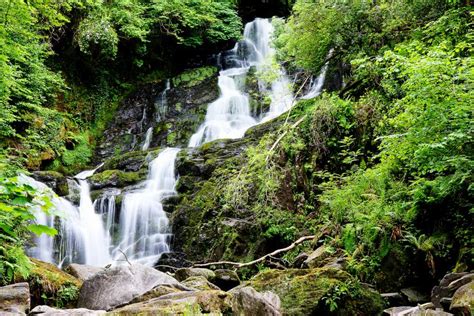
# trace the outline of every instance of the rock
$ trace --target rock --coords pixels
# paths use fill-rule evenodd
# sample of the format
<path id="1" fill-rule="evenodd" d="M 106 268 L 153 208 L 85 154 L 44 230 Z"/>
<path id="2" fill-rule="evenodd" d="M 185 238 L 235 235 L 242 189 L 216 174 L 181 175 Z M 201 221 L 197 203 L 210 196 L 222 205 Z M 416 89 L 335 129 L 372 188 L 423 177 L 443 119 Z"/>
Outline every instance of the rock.
<path id="1" fill-rule="evenodd" d="M 474 274 L 470 273 L 450 273 L 446 274 L 440 282 L 439 286 L 434 286 L 431 292 L 431 300 L 435 306 L 438 308 L 442 307 L 441 299 L 446 298 L 450 298 L 458 288 L 474 280 Z"/>
<path id="2" fill-rule="evenodd" d="M 338 258 L 329 258 L 329 260 L 325 260 L 328 262 L 321 267 L 328 268 L 339 269 L 343 270 L 345 268 L 346 264 L 346 260 L 344 257 L 340 257 Z"/>
<path id="3" fill-rule="evenodd" d="M 452 290 L 454 291 L 458 289 L 462 286 L 471 282 L 474 281 L 474 273 L 469 273 L 471 274 L 467 274 L 453 281 L 448 285 L 448 289 Z"/>
<path id="4" fill-rule="evenodd" d="M 429 297 L 426 295 L 422 293 L 416 288 L 410 287 L 412 288 L 407 288 L 401 289 L 401 293 L 406 296 L 406 297 L 410 303 L 423 303 L 429 301 Z"/>
<path id="5" fill-rule="evenodd" d="M 176 270 L 172 267 L 181 268 L 186 267 L 190 267 L 193 263 L 187 260 L 186 259 L 186 254 L 181 252 L 172 252 L 168 253 L 164 253 L 160 258 L 156 264 L 155 267 L 157 269 L 164 272 L 173 272 Z"/>
<path id="6" fill-rule="evenodd" d="M 304 267 L 315 268 L 319 267 L 323 265 L 323 260 L 329 257 L 330 253 L 329 255 L 327 247 L 328 246 L 322 245 L 312 252 L 304 262 L 303 265 Z"/>
<path id="7" fill-rule="evenodd" d="M 191 277 L 200 276 L 201 276 L 208 280 L 210 279 L 214 279 L 217 275 L 211 270 L 203 268 L 182 268 L 184 269 L 180 269 L 175 272 L 175 277 L 178 281 L 182 281 L 187 279 Z"/>
<path id="8" fill-rule="evenodd" d="M 236 272 L 231 270 L 225 269 L 219 269 L 214 271 L 215 275 L 215 277 L 209 280 L 214 284 L 217 285 L 221 290 L 227 291 L 239 285 L 240 285 L 240 280 Z"/>
<path id="9" fill-rule="evenodd" d="M 399 306 L 395 307 L 392 307 L 384 310 L 384 314 L 392 316 L 397 316 L 405 312 L 410 310 L 413 311 L 414 309 L 414 307 L 410 306 Z"/>
<path id="10" fill-rule="evenodd" d="M 292 266 L 294 268 L 301 268 L 305 260 L 307 260 L 308 256 L 309 255 L 305 253 L 301 253 L 295 258 L 293 263 Z"/>
<path id="11" fill-rule="evenodd" d="M 351 290 L 348 294 L 340 296 L 337 303 L 339 315 L 377 315 L 381 313 L 383 309 L 383 301 L 380 295 L 376 292 L 364 286 L 346 272 L 338 269 L 318 268 L 314 269 L 298 269 L 276 270 L 267 270 L 258 274 L 243 285 L 252 287 L 259 292 L 270 291 L 278 295 L 281 300 L 281 312 L 286 315 L 326 315 L 330 314 L 326 301 L 323 297 L 329 296 L 333 288 L 344 286 L 349 283 L 351 284 Z"/>
<path id="12" fill-rule="evenodd" d="M 466 316 L 474 314 L 474 280 L 469 283 L 464 285 L 457 289 L 452 298 L 452 301 L 450 307 L 450 311 L 455 313 L 457 315 L 466 315 Z"/>
<path id="13" fill-rule="evenodd" d="M 466 272 L 462 272 L 460 273 L 449 273 L 444 276 L 441 280 L 439 285 L 442 287 L 446 287 L 452 282 L 470 273 Z"/>
<path id="14" fill-rule="evenodd" d="M 27 280 L 30 286 L 31 302 L 32 306 L 42 305 L 55 306 L 59 306 L 67 308 L 75 308 L 79 294 L 79 290 L 82 285 L 82 281 L 67 273 L 61 270 L 53 264 L 48 263 L 35 259 L 30 259 L 33 264 L 32 270 Z M 62 294 L 67 292 L 67 295 Z"/>
<path id="15" fill-rule="evenodd" d="M 171 285 L 180 284 L 177 280 L 167 274 L 139 264 L 127 265 L 114 267 L 100 272 L 85 281 L 81 289 L 78 303 L 78 307 L 82 307 L 95 310 L 109 310 L 117 306 L 128 303 L 136 297 L 145 293 L 157 286 L 165 284 Z"/>
<path id="16" fill-rule="evenodd" d="M 407 303 L 405 298 L 402 294 L 395 292 L 393 293 L 382 293 L 381 296 L 387 303 L 387 306 L 393 307 L 394 306 L 401 306 Z"/>
<path id="17" fill-rule="evenodd" d="M 441 301 L 444 297 L 445 298 L 451 297 L 454 291 L 453 291 L 449 289 L 445 286 L 434 286 L 431 292 L 431 301 L 437 308 L 442 307 Z"/>
<path id="18" fill-rule="evenodd" d="M 232 301 L 233 311 L 234 315 L 270 316 L 277 316 L 281 315 L 280 308 L 281 303 L 279 298 L 276 294 L 269 292 L 260 293 L 251 287 L 245 285 L 245 287 L 234 289 L 229 292 L 233 295 Z"/>
<path id="19" fill-rule="evenodd" d="M 181 292 L 184 290 L 178 286 L 174 285 L 160 285 L 145 293 L 135 298 L 127 304 L 131 304 L 136 303 L 143 302 L 147 301 L 151 299 L 160 297 L 164 295 Z"/>
<path id="20" fill-rule="evenodd" d="M 36 180 L 42 182 L 52 189 L 56 193 L 60 196 L 64 196 L 68 195 L 68 186 L 67 181 L 64 175 L 58 172 L 52 171 L 34 171 L 31 176 Z"/>
<path id="21" fill-rule="evenodd" d="M 112 315 L 134 315 L 138 314 L 143 315 L 199 315 L 202 313 L 229 314 L 232 308 L 231 301 L 232 295 L 226 292 L 212 290 L 214 291 L 184 292 L 174 293 L 162 296 L 138 303 L 127 305 L 112 311 Z"/>
<path id="22" fill-rule="evenodd" d="M 24 282 L 5 286 L 0 288 L 0 315 L 2 312 L 21 313 L 25 313 L 29 311 L 30 307 L 30 294 L 29 287 L 28 283 Z"/>
<path id="23" fill-rule="evenodd" d="M 71 263 L 65 270 L 67 272 L 80 280 L 84 281 L 90 277 L 103 270 L 103 268 L 87 265 Z"/>
<path id="24" fill-rule="evenodd" d="M 205 277 L 201 276 L 194 276 L 182 281 L 182 284 L 188 287 L 199 290 L 221 290 L 220 288 L 208 281 Z"/>
<path id="25" fill-rule="evenodd" d="M 429 308 L 434 308 L 434 305 L 428 305 L 425 304 L 414 307 L 410 306 L 404 306 L 394 307 L 384 310 L 384 314 L 392 316 L 453 316 L 453 314 L 445 312 L 441 310 L 435 310 Z M 427 303 L 430 304 L 432 303 Z"/>
<path id="26" fill-rule="evenodd" d="M 442 309 L 443 307 L 443 310 L 449 310 L 449 308 L 452 302 L 452 298 L 444 297 L 442 298 L 441 298 L 440 302 L 439 302 L 441 306 Z"/>
<path id="27" fill-rule="evenodd" d="M 49 315 L 54 316 L 52 315 L 57 315 L 86 316 L 105 315 L 107 311 L 101 310 L 91 310 L 83 308 L 71 309 L 60 309 L 52 308 L 48 306 L 44 305 L 42 305 L 35 307 L 30 313 L 30 315 L 45 315 L 45 316 Z"/>

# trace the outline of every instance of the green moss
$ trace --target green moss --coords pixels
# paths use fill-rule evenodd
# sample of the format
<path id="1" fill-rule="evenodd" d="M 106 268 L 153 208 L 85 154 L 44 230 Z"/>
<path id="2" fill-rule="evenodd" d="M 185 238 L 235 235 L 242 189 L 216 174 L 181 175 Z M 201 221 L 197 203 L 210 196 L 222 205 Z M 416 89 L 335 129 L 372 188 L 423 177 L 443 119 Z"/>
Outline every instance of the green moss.
<path id="1" fill-rule="evenodd" d="M 207 66 L 205 67 L 197 68 L 188 70 L 173 78 L 172 81 L 174 87 L 191 87 L 195 86 L 199 84 L 203 81 L 215 75 L 218 71 L 216 67 Z"/>
<path id="2" fill-rule="evenodd" d="M 119 170 L 106 170 L 102 172 L 94 174 L 90 179 L 91 182 L 97 185 L 101 186 L 112 185 L 122 187 L 131 184 L 139 182 L 141 180 L 143 180 L 147 173 L 141 172 L 126 172 Z"/>

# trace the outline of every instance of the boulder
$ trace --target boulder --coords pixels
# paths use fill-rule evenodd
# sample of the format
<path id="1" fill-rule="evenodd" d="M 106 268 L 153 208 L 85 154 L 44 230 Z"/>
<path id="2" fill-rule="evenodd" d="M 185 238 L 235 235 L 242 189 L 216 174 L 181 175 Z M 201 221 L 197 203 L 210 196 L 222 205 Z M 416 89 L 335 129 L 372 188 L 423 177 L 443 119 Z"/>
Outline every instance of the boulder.
<path id="1" fill-rule="evenodd" d="M 112 311 L 112 315 L 134 315 L 138 314 L 143 315 L 199 315 L 202 313 L 229 314 L 232 309 L 231 301 L 232 295 L 222 291 L 210 290 L 212 291 L 184 292 L 172 293 L 138 303 L 127 305 Z"/>
<path id="2" fill-rule="evenodd" d="M 471 274 L 467 274 L 453 281 L 448 285 L 448 289 L 449 289 L 454 291 L 458 289 L 462 286 L 471 282 L 474 281 L 474 273 L 469 273 Z"/>
<path id="3" fill-rule="evenodd" d="M 316 268 L 322 266 L 325 259 L 328 258 L 330 254 L 329 255 L 327 247 L 328 246 L 322 245 L 312 252 L 303 263 L 303 266 L 309 268 Z"/>
<path id="4" fill-rule="evenodd" d="M 392 307 L 395 306 L 400 306 L 405 305 L 406 301 L 406 298 L 400 293 L 395 292 L 393 293 L 382 293 L 381 296 L 385 301 L 388 304 L 386 305 Z"/>
<path id="5" fill-rule="evenodd" d="M 431 300 L 436 308 L 440 308 L 444 305 L 440 302 L 444 299 L 445 303 L 447 299 L 451 298 L 456 290 L 462 286 L 474 280 L 474 274 L 470 273 L 447 273 L 440 282 L 439 286 L 434 286 L 431 292 Z"/>
<path id="6" fill-rule="evenodd" d="M 105 315 L 107 311 L 101 310 L 101 311 L 85 309 L 86 308 L 68 309 L 59 309 L 53 308 L 45 305 L 41 305 L 36 307 L 31 311 L 30 315 L 38 315 L 51 316 L 60 315 L 83 316 L 88 316 Z"/>
<path id="7" fill-rule="evenodd" d="M 87 265 L 71 263 L 65 270 L 67 272 L 80 280 L 84 281 L 99 272 L 103 270 L 103 268 Z"/>
<path id="8" fill-rule="evenodd" d="M 303 264 L 307 259 L 309 255 L 303 252 L 304 253 L 299 254 L 294 260 L 294 261 L 292 265 L 293 268 L 301 268 Z"/>
<path id="9" fill-rule="evenodd" d="M 177 270 L 175 273 L 175 278 L 180 281 L 186 280 L 187 279 L 191 277 L 201 276 L 208 280 L 210 279 L 214 279 L 217 275 L 211 270 L 203 268 L 184 268 Z"/>
<path id="10" fill-rule="evenodd" d="M 4 314 L 1 312 L 21 313 L 25 313 L 29 311 L 30 307 L 30 294 L 29 287 L 28 283 L 24 282 L 0 287 L 0 314 Z"/>
<path id="11" fill-rule="evenodd" d="M 264 316 L 277 316 L 281 315 L 280 308 L 281 303 L 279 297 L 275 294 L 269 291 L 261 293 L 257 292 L 254 288 L 247 286 L 239 288 L 229 291 L 233 296 L 232 301 L 233 315 L 241 315 Z"/>
<path id="12" fill-rule="evenodd" d="M 407 288 L 401 289 L 401 293 L 407 298 L 408 302 L 417 304 L 418 303 L 424 303 L 428 301 L 429 301 L 429 297 L 416 288 L 410 287 L 411 288 Z"/>
<path id="13" fill-rule="evenodd" d="M 208 281 L 205 277 L 201 276 L 194 276 L 182 281 L 182 284 L 190 288 L 196 289 L 199 290 L 220 290 L 220 288 Z"/>
<path id="14" fill-rule="evenodd" d="M 78 303 L 78 307 L 82 307 L 94 310 L 109 310 L 117 306 L 125 304 L 137 297 L 149 291 L 159 285 L 167 284 L 168 285 L 176 285 L 180 283 L 177 280 L 167 274 L 139 264 L 125 265 L 115 267 L 101 271 L 85 281 L 81 289 Z"/>
<path id="15" fill-rule="evenodd" d="M 281 312 L 286 315 L 326 315 L 330 314 L 330 307 L 326 298 L 330 298 L 335 289 L 350 286 L 350 290 L 345 293 L 338 295 L 337 303 L 339 315 L 377 315 L 381 313 L 383 308 L 383 301 L 380 295 L 376 292 L 360 283 L 346 272 L 338 269 L 320 268 L 314 269 L 298 269 L 276 270 L 265 270 L 243 284 L 252 287 L 259 292 L 270 291 L 278 295 L 281 300 Z"/>
<path id="16" fill-rule="evenodd" d="M 454 294 L 452 298 L 451 306 L 450 307 L 450 311 L 455 313 L 457 315 L 474 315 L 474 281 L 473 281 L 460 287 Z"/>
<path id="17" fill-rule="evenodd" d="M 240 280 L 236 272 L 232 270 L 224 269 L 218 269 L 214 271 L 215 275 L 215 277 L 209 280 L 214 284 L 217 285 L 221 290 L 227 291 L 239 285 L 240 285 Z"/>

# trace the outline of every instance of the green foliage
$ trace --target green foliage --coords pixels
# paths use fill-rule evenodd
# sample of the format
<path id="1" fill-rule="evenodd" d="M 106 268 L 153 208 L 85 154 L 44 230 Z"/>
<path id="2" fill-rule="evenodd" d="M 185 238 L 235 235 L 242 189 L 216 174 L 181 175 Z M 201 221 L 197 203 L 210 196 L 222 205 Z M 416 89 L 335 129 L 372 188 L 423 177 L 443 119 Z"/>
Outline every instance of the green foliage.
<path id="1" fill-rule="evenodd" d="M 188 70 L 173 78 L 172 79 L 173 86 L 176 87 L 182 86 L 185 87 L 192 87 L 217 74 L 217 67 L 207 66 L 209 67 L 204 67 L 193 69 Z"/>

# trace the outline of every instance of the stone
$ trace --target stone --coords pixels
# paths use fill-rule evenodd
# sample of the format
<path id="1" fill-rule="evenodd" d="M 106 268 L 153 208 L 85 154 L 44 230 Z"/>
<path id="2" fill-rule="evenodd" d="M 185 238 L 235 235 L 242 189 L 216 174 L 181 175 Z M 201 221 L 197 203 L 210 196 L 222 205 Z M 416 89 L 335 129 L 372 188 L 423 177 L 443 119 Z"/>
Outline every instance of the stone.
<path id="1" fill-rule="evenodd" d="M 470 273 L 466 272 L 462 272 L 460 273 L 447 273 L 441 280 L 439 285 L 442 287 L 446 287 L 452 282 Z"/>
<path id="2" fill-rule="evenodd" d="M 210 281 L 221 289 L 225 291 L 227 291 L 239 285 L 240 285 L 240 280 L 236 272 L 231 270 L 225 269 L 218 269 L 214 271 L 215 275 L 216 276 L 208 281 Z"/>
<path id="3" fill-rule="evenodd" d="M 127 304 L 131 304 L 135 303 L 144 302 L 154 298 L 157 298 L 166 295 L 174 293 L 182 292 L 183 290 L 180 286 L 174 285 L 160 285 L 145 293 L 135 298 Z M 188 289 L 191 290 L 193 289 Z"/>
<path id="4" fill-rule="evenodd" d="M 190 288 L 196 289 L 199 290 L 219 290 L 221 289 L 217 286 L 208 281 L 205 277 L 201 276 L 194 276 L 182 281 L 182 284 Z"/>
<path id="5" fill-rule="evenodd" d="M 301 268 L 305 260 L 307 260 L 308 256 L 308 254 L 306 253 L 301 253 L 295 258 L 293 263 L 292 266 L 294 268 Z"/>
<path id="6" fill-rule="evenodd" d="M 399 306 L 395 307 L 392 307 L 384 310 L 384 314 L 386 315 L 393 316 L 397 316 L 408 311 L 413 311 L 418 308 L 417 307 L 407 306 Z"/>
<path id="7" fill-rule="evenodd" d="M 411 288 L 407 288 L 401 289 L 401 293 L 406 296 L 407 300 L 411 303 L 424 303 L 428 301 L 429 301 L 429 297 L 416 288 L 410 287 Z"/>
<path id="8" fill-rule="evenodd" d="M 201 276 L 208 280 L 210 279 L 214 279 L 216 276 L 214 272 L 212 270 L 203 268 L 181 268 L 183 269 L 178 269 L 175 273 L 175 277 L 178 281 L 182 281 L 187 279 L 191 277 L 200 276 Z"/>
<path id="9" fill-rule="evenodd" d="M 454 291 L 458 289 L 462 286 L 471 282 L 474 281 L 474 273 L 469 273 L 471 274 L 467 274 L 449 283 L 448 288 L 449 289 Z"/>
<path id="10" fill-rule="evenodd" d="M 338 269 L 320 268 L 314 269 L 304 269 L 268 270 L 261 272 L 248 281 L 246 281 L 242 286 L 251 286 L 258 292 L 270 291 L 278 295 L 281 300 L 281 313 L 285 315 L 299 316 L 308 315 L 326 315 L 330 313 L 323 297 L 330 294 L 331 289 L 337 286 L 343 286 L 350 282 L 354 288 L 357 288 L 358 294 L 353 297 L 349 295 L 341 297 L 338 303 L 338 311 L 339 315 L 377 315 L 381 313 L 383 309 L 383 301 L 380 295 L 373 290 L 362 285 L 354 278 L 346 272 Z"/>
<path id="11" fill-rule="evenodd" d="M 81 289 L 79 297 L 78 306 L 94 310 L 109 310 L 117 306 L 125 304 L 137 297 L 149 291 L 159 285 L 167 284 L 168 285 L 178 285 L 179 283 L 176 279 L 167 274 L 139 264 L 132 265 L 123 265 L 104 270 L 94 275 L 85 281 Z"/>
<path id="12" fill-rule="evenodd" d="M 233 296 L 232 301 L 233 315 L 271 316 L 277 316 L 281 315 L 280 308 L 281 303 L 279 296 L 269 291 L 261 293 L 257 292 L 254 288 L 247 286 L 239 288 L 229 291 Z"/>
<path id="13" fill-rule="evenodd" d="M 83 316 L 88 316 L 105 315 L 107 311 L 101 310 L 91 310 L 83 308 L 71 309 L 60 309 L 54 308 L 44 305 L 39 305 L 33 309 L 30 313 L 30 315 L 40 315 L 51 316 L 60 315 Z"/>
<path id="14" fill-rule="evenodd" d="M 450 311 L 458 315 L 470 315 L 474 314 L 474 280 L 469 283 L 464 285 L 457 289 L 452 298 L 452 301 L 450 307 Z"/>
<path id="15" fill-rule="evenodd" d="M 143 315 L 199 315 L 203 313 L 223 314 L 228 315 L 232 309 L 231 301 L 232 295 L 222 291 L 210 290 L 212 291 L 185 292 L 173 293 L 155 298 L 146 301 L 128 305 L 116 309 L 111 312 L 112 315 L 134 315 L 138 314 Z"/>
<path id="16" fill-rule="evenodd" d="M 84 281 L 99 272 L 103 270 L 105 268 L 103 268 L 87 265 L 72 263 L 64 270 L 73 276 L 83 281 Z"/>
<path id="17" fill-rule="evenodd" d="M 315 268 L 319 267 L 323 265 L 323 260 L 324 260 L 329 257 L 330 254 L 327 252 L 327 248 L 324 244 L 312 252 L 305 261 L 304 260 L 303 266 L 310 268 Z"/>
<path id="18" fill-rule="evenodd" d="M 441 299 L 446 298 L 450 298 L 458 288 L 474 280 L 474 274 L 465 272 L 463 273 L 450 273 L 446 274 L 440 282 L 439 286 L 434 286 L 431 292 L 431 300 L 436 307 L 438 308 L 442 307 Z"/>
<path id="19" fill-rule="evenodd" d="M 407 304 L 406 299 L 402 294 L 397 292 L 392 292 L 394 293 L 382 293 L 381 296 L 387 303 L 387 306 L 393 307 L 396 306 L 401 306 L 405 304 L 406 302 Z"/>
<path id="20" fill-rule="evenodd" d="M 449 308 L 452 302 L 452 298 L 448 297 L 445 297 L 441 298 L 440 302 L 439 302 L 441 306 L 442 309 L 445 310 L 449 310 Z"/>
<path id="21" fill-rule="evenodd" d="M 25 313 L 29 311 L 30 307 L 30 294 L 29 287 L 28 283 L 24 282 L 5 286 L 0 288 L 0 314 L 4 314 L 1 312 L 21 313 Z"/>

